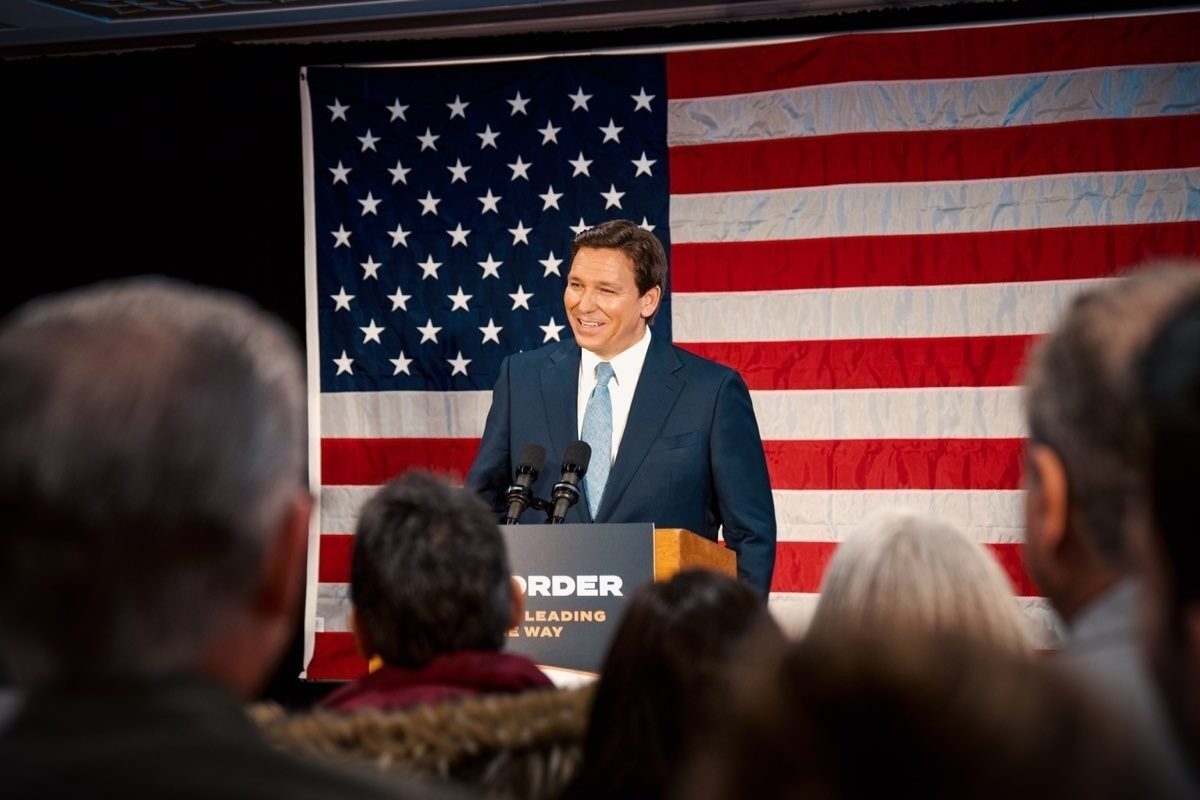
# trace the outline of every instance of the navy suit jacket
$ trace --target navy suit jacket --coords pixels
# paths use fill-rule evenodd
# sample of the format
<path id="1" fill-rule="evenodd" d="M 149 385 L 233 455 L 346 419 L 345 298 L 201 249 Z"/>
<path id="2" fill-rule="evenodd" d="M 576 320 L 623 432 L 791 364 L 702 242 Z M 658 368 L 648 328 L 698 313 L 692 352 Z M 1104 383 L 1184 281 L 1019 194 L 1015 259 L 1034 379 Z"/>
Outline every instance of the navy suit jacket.
<path id="1" fill-rule="evenodd" d="M 737 371 L 678 349 L 658 337 L 653 337 L 640 375 L 627 422 L 597 514 L 592 518 L 583 499 L 569 510 L 565 522 L 652 522 L 658 527 L 682 527 L 715 541 L 720 526 L 727 544 L 737 555 L 739 577 L 765 595 L 769 590 L 775 557 L 776 523 L 763 448 L 749 393 Z M 507 358 L 501 366 L 479 452 L 466 480 L 503 517 L 505 491 L 512 481 L 515 460 L 527 444 L 535 443 L 547 448 L 547 462 L 532 490 L 536 496 L 549 499 L 551 488 L 560 476 L 559 463 L 569 443 L 578 440 L 577 398 L 581 348 L 573 339 Z M 545 513 L 528 508 L 520 519 L 525 524 L 545 522 Z"/>

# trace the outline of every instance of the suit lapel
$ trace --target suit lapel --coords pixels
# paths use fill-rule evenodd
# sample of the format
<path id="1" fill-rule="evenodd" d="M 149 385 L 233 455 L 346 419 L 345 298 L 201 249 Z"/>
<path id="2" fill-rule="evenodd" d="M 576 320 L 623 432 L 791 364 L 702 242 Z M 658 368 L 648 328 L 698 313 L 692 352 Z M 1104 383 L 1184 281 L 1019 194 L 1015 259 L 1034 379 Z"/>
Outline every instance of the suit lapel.
<path id="1" fill-rule="evenodd" d="M 549 363 L 541 373 L 541 389 L 550 437 L 551 450 L 547 455 L 547 469 L 556 472 L 568 445 L 578 439 L 577 403 L 580 348 L 573 340 L 568 340 L 548 356 Z M 584 514 L 586 515 L 586 502 L 581 502 Z"/>
<path id="2" fill-rule="evenodd" d="M 626 425 L 600 506 L 596 521 L 606 521 L 641 464 L 669 416 L 685 382 L 674 373 L 683 366 L 670 343 L 657 336 L 652 339 L 638 382 Z"/>

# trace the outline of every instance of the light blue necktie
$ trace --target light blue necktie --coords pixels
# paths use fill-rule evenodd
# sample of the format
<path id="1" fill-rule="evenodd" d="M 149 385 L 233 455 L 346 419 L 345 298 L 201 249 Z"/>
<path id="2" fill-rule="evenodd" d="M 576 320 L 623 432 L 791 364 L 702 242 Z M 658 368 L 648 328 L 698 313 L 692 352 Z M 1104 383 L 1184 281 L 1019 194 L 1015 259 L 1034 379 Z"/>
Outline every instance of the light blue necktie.
<path id="1" fill-rule="evenodd" d="M 612 432 L 612 404 L 608 384 L 614 376 L 612 365 L 607 362 L 599 362 L 596 367 L 596 385 L 586 405 L 581 437 L 591 448 L 591 460 L 584 482 L 589 509 L 594 519 L 599 507 L 607 481 L 611 464 Z"/>

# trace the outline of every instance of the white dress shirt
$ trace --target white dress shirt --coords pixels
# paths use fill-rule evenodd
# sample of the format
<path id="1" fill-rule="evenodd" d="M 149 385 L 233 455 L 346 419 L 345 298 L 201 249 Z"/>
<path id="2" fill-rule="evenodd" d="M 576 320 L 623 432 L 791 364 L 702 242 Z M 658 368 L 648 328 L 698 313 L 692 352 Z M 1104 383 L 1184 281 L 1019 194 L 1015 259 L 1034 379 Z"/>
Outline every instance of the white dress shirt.
<path id="1" fill-rule="evenodd" d="M 650 330 L 648 326 L 641 340 L 610 360 L 615 376 L 609 383 L 612 411 L 612 437 L 611 458 L 615 460 L 627 421 L 633 398 L 651 340 Z M 596 367 L 603 359 L 586 349 L 582 348 L 577 403 L 577 434 L 582 436 L 583 421 L 587 404 L 596 384 Z"/>

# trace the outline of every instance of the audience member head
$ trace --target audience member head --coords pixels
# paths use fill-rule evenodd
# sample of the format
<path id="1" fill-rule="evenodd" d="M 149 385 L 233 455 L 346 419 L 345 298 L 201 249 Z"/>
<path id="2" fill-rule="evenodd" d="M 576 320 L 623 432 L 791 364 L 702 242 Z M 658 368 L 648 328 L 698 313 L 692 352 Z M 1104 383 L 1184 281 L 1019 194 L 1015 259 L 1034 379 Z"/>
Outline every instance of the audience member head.
<path id="1" fill-rule="evenodd" d="M 584 764 L 568 796 L 572 798 L 661 798 L 677 772 L 680 758 L 693 734 L 709 725 L 724 684 L 725 670 L 735 654 L 751 639 L 779 640 L 783 638 L 760 596 L 734 579 L 706 570 L 683 571 L 665 582 L 644 585 L 631 596 L 601 671 L 584 746 Z"/>
<path id="2" fill-rule="evenodd" d="M 1196 297 L 1164 325 L 1151 342 L 1141 366 L 1151 433 L 1148 474 L 1153 505 L 1153 522 L 1144 543 L 1151 624 L 1152 654 L 1175 722 L 1191 751 L 1193 766 L 1200 772 L 1200 534 L 1200 516 L 1196 504 L 1200 481 L 1200 468 L 1196 460 L 1200 450 L 1200 297 Z"/>
<path id="3" fill-rule="evenodd" d="M 1073 800 L 1163 796 L 1121 723 L 1072 681 L 1054 671 L 1052 665 L 962 637 L 912 635 L 864 638 L 852 635 L 802 640 L 778 651 L 756 650 L 737 664 L 735 689 L 724 700 L 726 712 L 690 759 L 676 797 L 692 800 L 724 800 L 749 796 L 758 800 L 853 800 L 891 796 L 1009 800 L 1013 797 Z"/>
<path id="4" fill-rule="evenodd" d="M 1033 644 L 1011 586 L 994 557 L 985 548 L 958 529 L 944 523 L 907 512 L 896 511 L 879 514 L 841 544 L 826 571 L 809 636 L 833 638 L 899 629 L 917 632 L 944 632 L 973 637 L 1012 653 L 1031 655 Z"/>
<path id="5" fill-rule="evenodd" d="M 1144 494 L 1140 466 L 1146 442 L 1146 426 L 1133 369 L 1154 328 L 1188 297 L 1200 291 L 1200 269 L 1181 267 L 1162 267 L 1136 272 L 1075 298 L 1055 329 L 1036 347 L 1027 370 L 1025 398 L 1029 435 L 1026 463 L 1026 561 L 1035 580 L 1069 624 L 1086 605 L 1130 573 L 1129 532 L 1144 524 Z"/>
<path id="6" fill-rule="evenodd" d="M 493 513 L 472 491 L 453 488 L 425 472 L 411 472 L 386 484 L 363 506 L 357 525 L 351 575 L 351 590 L 357 635 L 363 652 L 395 667 L 420 668 L 439 655 L 466 650 L 500 651 L 508 631 L 520 617 L 522 596 L 514 591 L 506 549 Z"/>
<path id="7" fill-rule="evenodd" d="M 17 682 L 29 684 L 146 679 L 184 672 L 201 672 L 240 692 L 251 693 L 270 670 L 291 634 L 301 591 L 311 497 L 304 485 L 306 438 L 303 378 L 299 351 L 283 326 L 241 298 L 163 280 L 137 279 L 79 290 L 25 305 L 0 326 L 0 500 L 4 521 L 0 531 L 0 642 Z"/>

